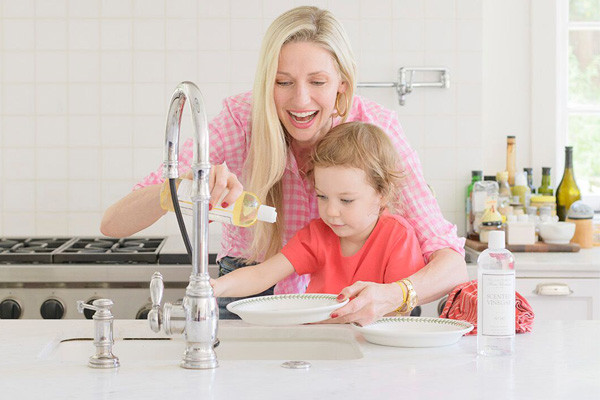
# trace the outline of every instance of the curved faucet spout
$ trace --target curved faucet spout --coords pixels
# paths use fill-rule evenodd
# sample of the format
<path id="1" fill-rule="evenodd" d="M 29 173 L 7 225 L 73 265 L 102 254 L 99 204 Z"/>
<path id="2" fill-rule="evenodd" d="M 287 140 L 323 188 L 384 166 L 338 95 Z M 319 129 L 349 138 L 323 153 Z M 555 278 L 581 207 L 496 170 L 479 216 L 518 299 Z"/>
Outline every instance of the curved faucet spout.
<path id="1" fill-rule="evenodd" d="M 153 295 L 153 310 L 148 314 L 152 330 L 160 330 L 161 324 L 167 333 L 183 332 L 186 342 L 186 349 L 181 363 L 182 367 L 195 369 L 216 368 L 218 364 L 213 347 L 215 342 L 218 328 L 218 308 L 210 282 L 208 271 L 208 212 L 210 196 L 209 183 L 210 168 L 209 153 L 209 133 L 203 98 L 198 88 L 193 82 L 182 82 L 176 88 L 172 97 L 167 118 L 164 157 L 163 177 L 167 179 L 179 178 L 179 139 L 182 114 L 186 102 L 190 107 L 194 129 L 193 160 L 191 167 L 193 174 L 192 196 L 193 206 L 192 271 L 182 306 L 166 304 L 160 313 L 160 299 L 162 295 L 162 276 L 155 274 L 151 288 Z M 185 315 L 185 326 L 181 324 L 181 315 Z"/>

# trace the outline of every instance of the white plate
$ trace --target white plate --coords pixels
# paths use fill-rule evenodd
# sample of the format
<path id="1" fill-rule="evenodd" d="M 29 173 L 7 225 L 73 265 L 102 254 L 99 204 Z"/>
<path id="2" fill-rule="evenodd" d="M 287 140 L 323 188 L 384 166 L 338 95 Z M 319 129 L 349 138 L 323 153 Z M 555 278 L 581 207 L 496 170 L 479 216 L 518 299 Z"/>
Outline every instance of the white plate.
<path id="1" fill-rule="evenodd" d="M 412 317 L 385 317 L 369 325 L 363 327 L 353 324 L 352 327 L 363 335 L 366 340 L 372 343 L 389 346 L 404 347 L 431 347 L 444 346 L 456 343 L 463 335 L 469 332 L 475 327 L 467 321 L 438 318 Z"/>
<path id="2" fill-rule="evenodd" d="M 248 323 L 262 325 L 291 325 L 318 322 L 329 318 L 332 311 L 345 305 L 348 301 L 340 302 L 336 300 L 337 295 L 331 294 L 318 294 L 291 294 L 255 297 L 239 300 L 228 304 L 227 309 L 231 312 L 237 314 L 244 321 Z"/>

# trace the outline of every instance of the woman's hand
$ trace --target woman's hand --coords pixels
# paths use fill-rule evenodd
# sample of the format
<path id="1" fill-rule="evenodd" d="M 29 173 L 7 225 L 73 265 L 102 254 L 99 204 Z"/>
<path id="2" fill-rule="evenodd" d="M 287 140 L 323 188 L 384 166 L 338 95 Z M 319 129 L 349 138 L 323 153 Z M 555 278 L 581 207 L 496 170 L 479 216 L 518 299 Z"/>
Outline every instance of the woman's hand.
<path id="1" fill-rule="evenodd" d="M 210 204 L 213 205 L 220 201 L 217 205 L 224 208 L 234 203 L 241 194 L 243 190 L 243 186 L 239 181 L 236 175 L 229 171 L 225 163 L 218 165 L 213 165 L 211 168 L 209 178 L 209 186 L 211 195 Z M 191 170 L 184 174 L 182 178 L 187 179 L 193 179 L 193 173 Z"/>
<path id="2" fill-rule="evenodd" d="M 325 323 L 345 323 L 354 322 L 364 326 L 397 309 L 401 305 L 403 298 L 402 288 L 397 284 L 393 283 L 389 284 L 379 284 L 371 282 L 365 282 L 359 281 L 342 290 L 337 298 L 340 303 L 348 298 L 352 299 L 346 305 L 334 311 L 331 315 L 331 319 L 322 322 Z"/>

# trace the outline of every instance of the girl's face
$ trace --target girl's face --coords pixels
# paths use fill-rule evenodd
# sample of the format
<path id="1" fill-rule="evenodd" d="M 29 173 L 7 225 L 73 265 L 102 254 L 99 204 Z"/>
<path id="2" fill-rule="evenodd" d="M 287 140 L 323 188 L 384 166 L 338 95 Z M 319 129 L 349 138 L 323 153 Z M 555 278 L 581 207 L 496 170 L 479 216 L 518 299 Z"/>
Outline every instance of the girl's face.
<path id="1" fill-rule="evenodd" d="M 339 166 L 332 167 L 315 167 L 314 173 L 315 187 L 318 200 L 318 208 L 321 219 L 341 238 L 350 240 L 354 242 L 366 241 L 376 224 L 383 201 L 382 197 L 368 182 L 365 172 L 358 168 Z"/>
<path id="2" fill-rule="evenodd" d="M 278 117 L 295 142 L 302 147 L 312 147 L 331 127 L 337 93 L 346 91 L 346 84 L 342 81 L 334 60 L 330 53 L 315 43 L 309 42 L 295 42 L 284 45 L 281 50 L 279 60 L 274 91 L 274 99 Z"/>

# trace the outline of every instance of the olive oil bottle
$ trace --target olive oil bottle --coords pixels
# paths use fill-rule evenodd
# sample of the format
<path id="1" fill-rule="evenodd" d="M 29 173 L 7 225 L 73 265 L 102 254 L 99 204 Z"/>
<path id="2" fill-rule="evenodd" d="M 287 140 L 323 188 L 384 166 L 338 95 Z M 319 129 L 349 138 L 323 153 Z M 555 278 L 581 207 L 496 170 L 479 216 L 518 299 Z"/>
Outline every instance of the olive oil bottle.
<path id="1" fill-rule="evenodd" d="M 573 150 L 572 146 L 565 146 L 565 168 L 563 176 L 559 185 L 556 190 L 556 195 L 557 213 L 560 221 L 564 221 L 571 204 L 577 200 L 581 200 L 581 193 L 576 183 L 573 170 Z"/>

